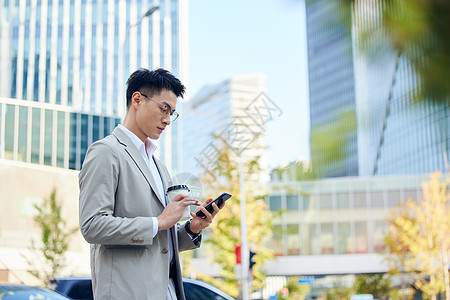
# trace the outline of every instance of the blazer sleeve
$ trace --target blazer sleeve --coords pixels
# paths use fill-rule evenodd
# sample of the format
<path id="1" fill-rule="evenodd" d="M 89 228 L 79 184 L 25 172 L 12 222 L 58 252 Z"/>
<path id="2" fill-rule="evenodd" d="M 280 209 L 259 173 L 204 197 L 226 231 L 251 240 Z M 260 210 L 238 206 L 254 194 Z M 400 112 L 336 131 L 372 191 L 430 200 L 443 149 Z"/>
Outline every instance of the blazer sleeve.
<path id="1" fill-rule="evenodd" d="M 80 189 L 79 204 L 79 214 L 80 230 L 86 241 L 92 244 L 117 245 L 151 245 L 153 242 L 153 222 L 151 217 L 135 217 L 131 218 L 114 216 L 115 197 L 118 186 L 120 167 L 120 163 L 116 148 L 119 146 L 112 145 L 102 140 L 91 145 L 87 153 L 82 169 L 79 174 L 79 185 Z"/>

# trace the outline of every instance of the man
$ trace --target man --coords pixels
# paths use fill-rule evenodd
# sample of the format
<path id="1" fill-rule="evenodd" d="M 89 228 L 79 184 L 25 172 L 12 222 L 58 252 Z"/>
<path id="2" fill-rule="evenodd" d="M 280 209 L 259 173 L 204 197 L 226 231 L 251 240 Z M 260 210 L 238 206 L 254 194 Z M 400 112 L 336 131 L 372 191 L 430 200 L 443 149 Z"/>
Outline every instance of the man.
<path id="1" fill-rule="evenodd" d="M 178 97 L 183 97 L 185 88 L 180 81 L 169 72 L 163 69 L 153 70 L 139 69 L 130 76 L 127 82 L 127 112 L 122 125 L 119 124 L 109 136 L 92 144 L 88 150 L 79 176 L 80 190 L 80 228 L 84 237 L 91 245 L 91 271 L 94 295 L 94 299 L 136 299 L 185 300 L 178 252 L 199 247 L 201 239 L 201 231 L 208 226 L 220 209 L 213 203 L 214 211 L 211 215 L 204 207 L 213 200 L 209 199 L 202 204 L 197 200 L 180 194 L 169 202 L 166 193 L 167 187 L 171 185 L 169 173 L 163 164 L 152 156 L 157 146 L 150 140 L 156 140 L 178 115 L 175 111 Z M 191 212 L 192 219 L 183 225 L 178 224 L 185 207 L 191 205 L 197 205 L 207 218 L 200 218 Z"/>

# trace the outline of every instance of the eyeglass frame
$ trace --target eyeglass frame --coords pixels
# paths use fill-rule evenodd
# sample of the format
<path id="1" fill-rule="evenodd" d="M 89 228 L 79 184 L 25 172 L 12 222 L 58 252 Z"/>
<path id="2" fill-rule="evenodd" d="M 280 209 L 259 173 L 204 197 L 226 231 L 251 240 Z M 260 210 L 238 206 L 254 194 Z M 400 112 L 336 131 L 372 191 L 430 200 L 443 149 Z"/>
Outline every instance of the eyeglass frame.
<path id="1" fill-rule="evenodd" d="M 179 114 L 179 113 L 174 110 L 171 110 L 171 106 L 169 104 L 160 102 L 146 95 L 141 92 L 139 92 L 140 94 L 146 98 L 155 102 L 163 106 L 164 108 L 161 109 L 162 116 L 165 118 L 165 117 L 170 116 L 169 118 L 172 123 L 176 121 L 180 115 Z M 167 112 L 168 111 L 170 112 Z"/>

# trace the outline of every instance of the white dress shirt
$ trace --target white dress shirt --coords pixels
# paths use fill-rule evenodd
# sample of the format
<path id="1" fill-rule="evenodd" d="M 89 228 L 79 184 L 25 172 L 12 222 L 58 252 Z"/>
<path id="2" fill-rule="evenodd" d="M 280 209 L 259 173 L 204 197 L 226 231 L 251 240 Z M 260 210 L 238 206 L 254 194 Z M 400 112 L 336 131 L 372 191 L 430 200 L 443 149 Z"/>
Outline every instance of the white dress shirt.
<path id="1" fill-rule="evenodd" d="M 135 134 L 125 127 L 119 123 L 118 127 L 126 133 L 141 154 L 144 160 L 147 164 L 152 176 L 154 179 L 157 186 L 157 191 L 159 195 L 163 201 L 165 207 L 167 199 L 165 195 L 164 187 L 162 179 L 155 162 L 153 158 L 153 155 L 157 147 L 148 137 L 144 144 Z M 169 286 L 167 295 L 166 300 L 176 300 L 176 295 L 174 283 L 171 278 L 169 281 Z M 172 263 L 173 255 L 173 249 L 172 238 L 169 230 L 167 230 L 169 247 L 170 260 Z M 155 237 L 158 231 L 158 221 L 156 217 L 152 217 L 153 225 L 153 237 Z"/>

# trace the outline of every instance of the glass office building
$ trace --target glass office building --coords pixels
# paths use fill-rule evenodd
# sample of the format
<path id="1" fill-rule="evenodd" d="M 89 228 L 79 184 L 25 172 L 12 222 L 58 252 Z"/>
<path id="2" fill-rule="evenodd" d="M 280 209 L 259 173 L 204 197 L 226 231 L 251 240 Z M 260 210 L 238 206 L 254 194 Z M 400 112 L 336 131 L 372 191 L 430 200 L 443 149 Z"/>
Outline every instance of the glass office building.
<path id="1" fill-rule="evenodd" d="M 323 130 L 332 127 L 345 125 L 349 120 L 342 118 L 341 114 L 355 111 L 355 86 L 352 55 L 352 39 L 346 25 L 340 23 L 339 7 L 337 1 L 319 0 L 306 0 L 306 18 L 308 53 L 309 93 L 310 105 L 310 119 L 311 137 L 323 134 Z M 336 159 L 326 166 L 322 164 L 326 151 L 323 143 L 318 143 L 311 139 L 310 147 L 312 164 L 321 177 L 358 176 L 358 167 L 357 136 L 356 129 L 339 138 L 343 139 L 342 148 L 337 150 L 342 153 L 342 160 Z"/>
<path id="2" fill-rule="evenodd" d="M 0 102 L 1 158 L 22 160 L 27 162 L 74 169 L 80 169 L 87 147 L 94 141 L 108 134 L 126 113 L 125 84 L 129 74 L 140 67 L 151 68 L 162 67 L 168 69 L 183 80 L 187 71 L 184 66 L 185 60 L 180 55 L 186 48 L 186 39 L 183 35 L 187 11 L 186 4 L 173 0 L 160 1 L 112 0 L 75 1 L 71 0 L 0 0 L 0 48 L 0 67 L 2 74 L 0 85 Z M 159 141 L 159 157 L 172 169 L 178 168 L 180 163 L 179 148 L 179 128 L 175 122 Z"/>
<path id="3" fill-rule="evenodd" d="M 420 78 L 409 60 L 403 55 L 392 48 L 377 35 L 370 35 L 364 39 L 360 38 L 364 31 L 377 28 L 381 19 L 379 1 L 358 1 L 354 9 L 353 25 L 354 33 L 354 56 L 356 75 L 356 94 L 358 114 L 358 127 L 360 175 L 421 174 L 425 174 L 439 170 L 445 173 L 449 173 L 450 141 L 450 108 L 448 104 L 437 104 L 427 99 L 423 99 L 420 103 L 414 104 L 420 88 Z M 416 51 L 417 59 L 421 59 L 420 54 Z M 370 51 L 362 51 L 363 47 Z"/>
<path id="4" fill-rule="evenodd" d="M 425 175 L 415 175 L 413 176 L 388 176 L 331 178 L 312 181 L 282 181 L 272 180 L 271 185 L 272 193 L 265 198 L 268 208 L 276 214 L 273 240 L 270 246 L 278 258 L 278 267 L 274 264 L 274 269 L 269 271 L 273 275 L 284 275 L 277 269 L 284 268 L 285 275 L 344 274 L 386 272 L 388 268 L 381 255 L 385 251 L 384 238 L 387 228 L 386 220 L 392 210 L 398 209 L 400 203 L 404 203 L 409 199 L 419 203 L 422 196 L 421 183 L 429 178 Z"/>
<path id="5" fill-rule="evenodd" d="M 262 170 L 258 175 L 261 183 L 269 181 L 269 170 L 265 122 L 260 122 L 263 116 L 277 113 L 274 103 L 270 101 L 265 93 L 266 87 L 266 75 L 260 73 L 239 75 L 219 83 L 203 87 L 197 94 L 184 104 L 183 133 L 183 171 L 199 176 L 212 168 L 221 146 L 236 148 L 239 143 L 243 145 L 243 156 L 246 161 L 259 157 L 259 165 Z M 238 131 L 247 133 L 238 138 Z M 217 140 L 213 135 L 219 136 Z"/>

